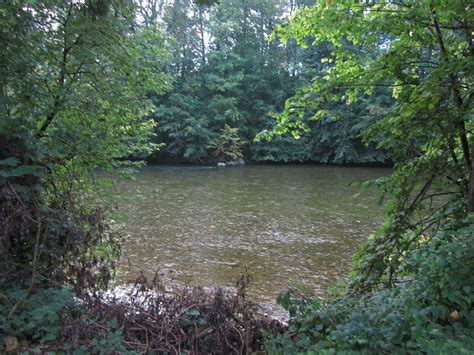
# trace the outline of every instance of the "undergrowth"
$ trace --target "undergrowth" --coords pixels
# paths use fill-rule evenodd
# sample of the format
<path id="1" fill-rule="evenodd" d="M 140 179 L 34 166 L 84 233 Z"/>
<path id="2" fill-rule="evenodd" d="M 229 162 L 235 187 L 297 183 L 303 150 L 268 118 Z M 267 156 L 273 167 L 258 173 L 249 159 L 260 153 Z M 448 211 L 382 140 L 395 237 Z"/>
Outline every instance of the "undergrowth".
<path id="1" fill-rule="evenodd" d="M 474 256 L 474 246 L 471 239 L 474 234 L 474 216 L 470 216 L 462 221 L 446 227 L 435 235 L 427 238 L 419 247 L 406 253 L 403 258 L 409 272 L 401 273 L 397 283 L 392 287 L 380 287 L 364 293 L 338 292 L 326 301 L 321 301 L 309 295 L 298 297 L 291 291 L 281 294 L 278 301 L 290 313 L 289 331 L 282 334 L 270 336 L 266 344 L 268 352 L 276 354 L 316 353 L 377 353 L 444 354 L 448 353 L 469 354 L 474 348 Z"/>
<path id="2" fill-rule="evenodd" d="M 158 277 L 149 283 L 146 279 L 140 279 L 124 294 L 119 297 L 113 294 L 102 293 L 78 296 L 69 287 L 57 288 L 42 288 L 33 292 L 25 289 L 11 289 L 4 294 L 0 306 L 0 350 L 4 351 L 19 352 L 23 351 L 72 353 L 76 354 L 147 353 L 180 354 L 184 353 L 229 354 L 233 353 L 240 354 L 264 350 L 264 332 L 269 333 L 283 332 L 286 328 L 280 322 L 261 315 L 257 305 L 246 299 L 246 289 L 249 280 L 247 276 L 241 276 L 235 292 L 218 288 L 209 290 L 198 287 L 165 292 Z M 13 310 L 15 302 L 21 303 Z"/>

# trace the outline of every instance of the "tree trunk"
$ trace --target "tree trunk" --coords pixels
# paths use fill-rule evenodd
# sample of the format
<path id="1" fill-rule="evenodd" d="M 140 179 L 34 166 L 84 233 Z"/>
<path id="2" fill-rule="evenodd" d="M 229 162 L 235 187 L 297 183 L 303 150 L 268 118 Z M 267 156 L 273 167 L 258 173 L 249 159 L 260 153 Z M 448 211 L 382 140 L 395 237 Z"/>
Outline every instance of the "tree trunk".
<path id="1" fill-rule="evenodd" d="M 471 143 L 471 165 L 469 182 L 468 203 L 468 212 L 473 213 L 474 211 L 474 141 L 472 142 Z"/>

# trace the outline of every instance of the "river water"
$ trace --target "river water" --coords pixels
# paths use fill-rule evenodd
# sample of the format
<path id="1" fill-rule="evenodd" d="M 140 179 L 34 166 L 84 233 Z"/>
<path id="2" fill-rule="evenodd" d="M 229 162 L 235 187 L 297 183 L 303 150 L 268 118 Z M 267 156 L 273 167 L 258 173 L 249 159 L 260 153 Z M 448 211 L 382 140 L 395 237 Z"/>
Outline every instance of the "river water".
<path id="1" fill-rule="evenodd" d="M 319 296 L 329 286 L 345 275 L 358 244 L 378 228 L 382 220 L 382 208 L 377 204 L 378 194 L 376 190 L 367 190 L 357 197 L 358 188 L 349 185 L 388 175 L 389 169 L 373 168 L 292 165 L 285 166 L 205 167 L 179 167 L 153 166 L 142 169 L 133 180 L 120 180 L 116 182 L 116 194 L 119 210 L 124 214 L 126 239 L 120 264 L 122 281 L 134 279 L 142 272 L 151 278 L 157 270 L 164 270 L 167 276 L 182 284 L 212 286 L 234 286 L 236 279 L 247 268 L 253 279 L 250 295 L 259 302 L 273 302 L 279 292 L 293 286 L 306 287 Z"/>

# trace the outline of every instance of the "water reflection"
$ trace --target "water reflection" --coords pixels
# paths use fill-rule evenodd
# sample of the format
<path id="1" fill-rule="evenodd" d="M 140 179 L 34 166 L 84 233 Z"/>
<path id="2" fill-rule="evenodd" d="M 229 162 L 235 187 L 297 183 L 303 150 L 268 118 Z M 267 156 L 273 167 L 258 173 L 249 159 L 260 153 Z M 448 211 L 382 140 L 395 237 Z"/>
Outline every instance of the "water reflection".
<path id="1" fill-rule="evenodd" d="M 171 269 L 176 280 L 190 284 L 232 286 L 239 275 L 247 267 L 253 276 L 252 296 L 260 301 L 273 301 L 279 292 L 297 282 L 303 283 L 319 293 L 346 272 L 356 245 L 377 228 L 381 219 L 381 209 L 376 203 L 377 191 L 368 191 L 355 198 L 356 188 L 349 186 L 350 182 L 361 182 L 387 174 L 387 169 L 307 166 L 250 166 L 234 168 L 156 167 L 144 168 L 133 181 L 117 181 L 119 208 L 126 216 L 127 239 L 124 246 L 124 256 L 121 261 L 123 280 L 134 279 L 141 271 L 151 276 L 159 268 Z"/>

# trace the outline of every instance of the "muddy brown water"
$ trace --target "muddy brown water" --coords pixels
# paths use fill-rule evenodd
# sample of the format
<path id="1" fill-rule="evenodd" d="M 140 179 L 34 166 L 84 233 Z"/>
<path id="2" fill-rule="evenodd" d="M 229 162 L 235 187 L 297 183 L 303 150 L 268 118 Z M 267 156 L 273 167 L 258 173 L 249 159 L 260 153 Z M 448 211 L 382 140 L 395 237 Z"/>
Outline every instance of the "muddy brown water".
<path id="1" fill-rule="evenodd" d="M 349 185 L 387 175 L 390 170 L 382 168 L 307 166 L 252 166 L 219 168 L 213 167 L 150 166 L 139 171 L 133 180 L 117 180 L 114 192 L 119 209 L 124 214 L 126 239 L 120 264 L 121 281 L 133 280 L 142 272 L 151 278 L 157 270 L 163 270 L 168 278 L 187 285 L 219 286 L 234 286 L 236 279 L 247 268 L 253 279 L 249 294 L 257 301 L 272 304 L 279 292 L 293 286 L 304 287 L 318 295 L 346 274 L 356 247 L 380 226 L 382 219 L 382 208 L 377 204 L 378 192 L 370 189 L 357 196 L 358 188 Z"/>

